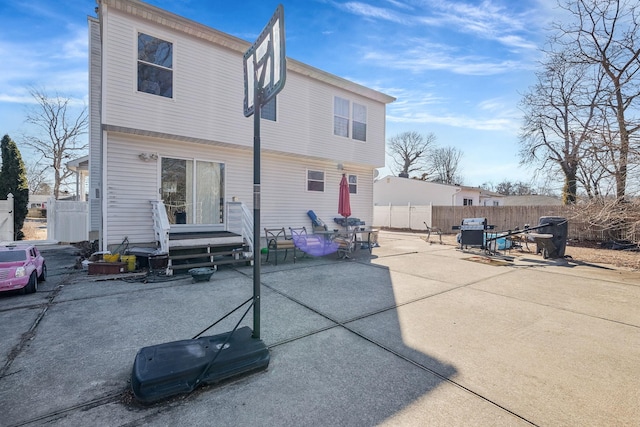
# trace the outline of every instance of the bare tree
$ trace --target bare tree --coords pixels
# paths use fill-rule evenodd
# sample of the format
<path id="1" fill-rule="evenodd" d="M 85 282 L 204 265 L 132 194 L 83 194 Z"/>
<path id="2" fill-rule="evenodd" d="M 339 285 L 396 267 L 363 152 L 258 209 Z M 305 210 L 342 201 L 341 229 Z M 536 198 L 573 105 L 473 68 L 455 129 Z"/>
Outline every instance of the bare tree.
<path id="1" fill-rule="evenodd" d="M 517 195 L 527 195 L 538 194 L 538 192 L 532 187 L 530 185 L 520 181 L 514 182 L 508 180 L 504 180 L 496 185 L 490 182 L 481 184 L 481 188 L 486 190 L 495 192 L 506 196 Z"/>
<path id="2" fill-rule="evenodd" d="M 555 24 L 556 36 L 554 43 L 573 51 L 577 62 L 598 69 L 603 78 L 603 83 L 600 89 L 602 102 L 600 105 L 605 115 L 611 117 L 616 126 L 616 139 L 610 141 L 611 145 L 610 149 L 615 151 L 615 155 L 609 158 L 614 164 L 617 200 L 625 200 L 629 161 L 631 136 L 640 129 L 640 83 L 639 79 L 640 65 L 640 7 L 636 0 L 562 0 L 559 5 L 574 17 L 573 21 Z"/>
<path id="3" fill-rule="evenodd" d="M 592 123 L 598 119 L 596 104 L 600 94 L 599 90 L 601 73 L 589 78 L 589 67 L 572 61 L 572 54 L 564 50 L 559 52 L 547 51 L 547 60 L 542 63 L 542 70 L 536 73 L 537 83 L 526 92 L 520 104 L 525 116 L 520 138 L 520 154 L 521 164 L 539 164 L 539 170 L 559 168 L 564 178 L 563 201 L 566 205 L 575 203 L 577 195 L 578 172 L 584 151 L 582 147 L 590 141 Z"/>
<path id="4" fill-rule="evenodd" d="M 430 163 L 431 165 L 431 169 L 435 175 L 432 181 L 448 184 L 462 184 L 462 178 L 458 172 L 463 152 L 453 147 L 441 147 L 433 150 Z"/>
<path id="5" fill-rule="evenodd" d="M 87 106 L 83 107 L 78 115 L 72 115 L 70 106 L 71 99 L 57 94 L 51 98 L 43 89 L 31 88 L 30 93 L 37 103 L 37 107 L 28 112 L 26 122 L 35 126 L 41 132 L 37 134 L 24 136 L 23 143 L 36 151 L 48 163 L 47 168 L 53 169 L 54 175 L 53 196 L 58 199 L 61 184 L 74 173 L 67 169 L 65 163 L 78 157 L 87 149 L 87 144 L 80 141 L 80 137 L 85 134 L 88 124 Z"/>
<path id="6" fill-rule="evenodd" d="M 388 153 L 394 162 L 393 170 L 400 176 L 408 177 L 411 172 L 429 172 L 429 156 L 434 144 L 436 140 L 435 134 L 431 133 L 424 136 L 414 131 L 404 132 L 388 139 Z"/>
<path id="7" fill-rule="evenodd" d="M 30 161 L 25 164 L 27 176 L 27 180 L 30 194 L 39 195 L 51 195 L 51 186 L 46 173 L 48 167 L 43 165 L 39 162 Z"/>

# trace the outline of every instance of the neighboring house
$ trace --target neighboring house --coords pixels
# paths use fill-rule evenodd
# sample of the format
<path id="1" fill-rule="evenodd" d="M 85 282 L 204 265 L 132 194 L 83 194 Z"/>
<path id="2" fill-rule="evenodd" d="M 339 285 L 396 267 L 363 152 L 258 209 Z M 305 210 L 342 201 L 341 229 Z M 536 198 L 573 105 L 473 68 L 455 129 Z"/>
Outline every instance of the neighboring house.
<path id="1" fill-rule="evenodd" d="M 80 201 L 87 202 L 87 192 L 86 192 L 88 176 L 89 164 L 89 156 L 84 156 L 77 159 L 67 162 L 66 165 L 68 169 L 74 172 L 75 178 L 75 200 Z"/>
<path id="2" fill-rule="evenodd" d="M 539 195 L 525 195 L 521 196 L 504 196 L 503 201 L 504 206 L 555 206 L 562 205 L 562 200 L 558 197 Z"/>
<path id="3" fill-rule="evenodd" d="M 501 206 L 503 197 L 499 194 L 475 187 L 453 185 L 392 176 L 387 176 L 374 181 L 374 205 L 378 206 L 391 205 L 405 205 L 410 204 L 416 206 Z"/>
<path id="4" fill-rule="evenodd" d="M 28 208 L 31 209 L 46 209 L 46 205 L 48 200 L 51 196 L 52 195 L 38 195 L 30 194 L 29 197 L 28 204 Z"/>
<path id="5" fill-rule="evenodd" d="M 233 200 L 242 202 L 249 210 L 253 210 L 253 118 L 243 116 L 243 55 L 250 43 L 139 1 L 129 0 L 98 0 L 98 18 L 89 17 L 90 39 L 90 141 L 89 168 L 90 238 L 100 238 L 102 248 L 119 244 L 126 236 L 132 245 L 156 241 L 151 201 L 162 200 L 170 223 L 170 233 L 226 230 L 225 206 Z M 261 126 L 261 227 L 295 227 L 312 225 L 305 212 L 312 210 L 327 222 L 337 215 L 339 183 L 343 173 L 348 176 L 351 187 L 352 215 L 370 223 L 373 215 L 373 180 L 375 169 L 385 165 L 385 108 L 394 98 L 288 58 L 286 84 L 276 100 L 263 108 Z"/>

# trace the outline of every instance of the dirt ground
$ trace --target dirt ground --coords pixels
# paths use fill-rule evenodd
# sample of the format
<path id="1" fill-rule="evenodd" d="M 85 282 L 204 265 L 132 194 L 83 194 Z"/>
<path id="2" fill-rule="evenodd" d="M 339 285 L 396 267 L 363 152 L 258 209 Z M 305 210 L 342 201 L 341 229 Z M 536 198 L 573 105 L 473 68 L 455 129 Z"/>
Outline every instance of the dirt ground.
<path id="1" fill-rule="evenodd" d="M 576 261 L 598 264 L 605 264 L 636 270 L 640 270 L 640 251 L 635 251 L 615 250 L 602 248 L 598 242 L 584 241 L 580 242 L 576 241 L 569 241 L 565 251 L 565 255 Z M 442 234 L 442 240 L 443 244 L 452 245 L 456 245 L 456 234 Z M 512 249 L 509 255 L 516 255 L 520 252 L 527 253 L 527 248 L 524 244 L 522 250 L 518 249 Z M 432 234 L 428 240 L 434 244 L 439 243 L 438 236 Z M 529 243 L 528 246 L 529 251 L 535 253 L 536 247 L 536 243 Z"/>
<path id="2" fill-rule="evenodd" d="M 46 240 L 47 236 L 46 219 L 32 218 L 26 218 L 22 230 L 25 236 L 24 240 Z"/>

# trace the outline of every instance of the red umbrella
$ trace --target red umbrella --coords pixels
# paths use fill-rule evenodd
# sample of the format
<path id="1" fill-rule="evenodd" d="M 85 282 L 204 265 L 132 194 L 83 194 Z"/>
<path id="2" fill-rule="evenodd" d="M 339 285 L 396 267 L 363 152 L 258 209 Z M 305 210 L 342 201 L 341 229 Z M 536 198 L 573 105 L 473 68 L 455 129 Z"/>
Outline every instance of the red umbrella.
<path id="1" fill-rule="evenodd" d="M 339 197 L 338 213 L 344 217 L 345 217 L 345 226 L 348 226 L 348 218 L 351 214 L 350 200 L 349 185 L 345 174 L 344 173 L 340 182 Z"/>

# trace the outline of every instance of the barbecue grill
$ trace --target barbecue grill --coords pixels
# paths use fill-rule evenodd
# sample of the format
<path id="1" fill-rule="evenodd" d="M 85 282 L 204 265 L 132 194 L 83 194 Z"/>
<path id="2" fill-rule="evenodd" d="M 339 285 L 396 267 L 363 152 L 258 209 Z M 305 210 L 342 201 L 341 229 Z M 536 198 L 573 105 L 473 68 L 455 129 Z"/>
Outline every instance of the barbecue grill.
<path id="1" fill-rule="evenodd" d="M 486 230 L 491 230 L 495 227 L 492 225 L 487 225 L 487 218 L 465 218 L 459 227 L 453 227 L 460 230 L 460 240 L 461 248 L 472 246 L 477 246 L 484 249 L 485 245 L 485 234 Z"/>

